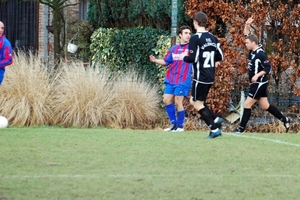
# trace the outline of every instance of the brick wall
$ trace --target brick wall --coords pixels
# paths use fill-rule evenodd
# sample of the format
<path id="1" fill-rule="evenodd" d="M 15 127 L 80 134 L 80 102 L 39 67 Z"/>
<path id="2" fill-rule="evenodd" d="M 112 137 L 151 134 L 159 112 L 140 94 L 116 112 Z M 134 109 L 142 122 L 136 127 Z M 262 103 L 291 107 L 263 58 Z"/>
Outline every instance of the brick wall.
<path id="1" fill-rule="evenodd" d="M 54 47 L 53 40 L 53 34 L 49 32 L 46 28 L 46 26 L 51 25 L 52 19 L 52 14 L 51 9 L 43 4 L 39 4 L 38 11 L 38 17 L 39 15 L 38 24 L 38 53 L 47 61 L 49 61 L 53 60 L 53 45 Z M 64 15 L 66 23 L 67 24 L 73 21 L 74 20 L 78 20 L 79 18 L 79 5 L 74 5 L 76 6 L 71 6 L 66 8 L 64 11 Z M 69 0 L 70 3 L 74 3 L 79 1 L 78 0 Z M 67 40 L 66 43 L 67 45 Z"/>

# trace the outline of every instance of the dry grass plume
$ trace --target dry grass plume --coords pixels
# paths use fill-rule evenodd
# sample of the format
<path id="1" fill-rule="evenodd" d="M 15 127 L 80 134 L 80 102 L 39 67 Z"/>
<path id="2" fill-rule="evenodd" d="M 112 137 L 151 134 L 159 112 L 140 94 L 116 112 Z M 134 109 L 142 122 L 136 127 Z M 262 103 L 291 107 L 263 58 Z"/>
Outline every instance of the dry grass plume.
<path id="1" fill-rule="evenodd" d="M 5 79 L 0 87 L 1 96 L 0 97 L 0 113 L 8 119 L 10 125 L 27 126 L 32 126 L 45 125 L 48 123 L 51 111 L 48 106 L 47 101 L 50 90 L 49 80 L 46 67 L 42 63 L 40 57 L 36 56 L 31 53 L 26 54 L 20 51 L 15 55 L 13 65 L 6 67 Z"/>

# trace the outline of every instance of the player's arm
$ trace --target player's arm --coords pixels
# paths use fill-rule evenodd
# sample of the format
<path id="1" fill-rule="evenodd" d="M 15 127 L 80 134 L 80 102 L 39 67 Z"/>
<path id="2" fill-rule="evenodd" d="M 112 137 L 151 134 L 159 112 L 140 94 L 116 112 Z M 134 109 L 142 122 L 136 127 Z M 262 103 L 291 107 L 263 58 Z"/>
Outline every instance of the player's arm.
<path id="1" fill-rule="evenodd" d="M 224 55 L 222 50 L 220 46 L 220 44 L 221 43 L 217 42 L 217 47 L 215 57 L 215 62 L 223 61 L 224 59 Z"/>
<path id="2" fill-rule="evenodd" d="M 149 56 L 150 61 L 156 64 L 162 65 L 165 66 L 166 64 L 166 62 L 162 59 L 157 59 L 152 55 Z"/>
<path id="3" fill-rule="evenodd" d="M 192 63 L 196 62 L 196 57 L 197 47 L 198 49 L 197 44 L 198 38 L 196 37 L 191 37 L 189 44 L 189 52 L 187 52 L 183 53 L 183 61 L 188 63 Z"/>
<path id="4" fill-rule="evenodd" d="M 265 73 L 266 74 L 270 74 L 272 69 L 272 67 L 267 56 L 264 52 L 260 52 L 258 55 L 259 60 L 260 59 L 262 67 L 263 65 L 263 70 Z"/>
<path id="5" fill-rule="evenodd" d="M 256 82 L 258 78 L 262 76 L 270 73 L 272 68 L 270 63 L 265 53 L 261 52 L 257 54 L 258 58 L 261 62 L 261 64 L 263 68 L 263 70 L 253 76 L 251 81 L 254 82 Z"/>
<path id="6" fill-rule="evenodd" d="M 251 17 L 249 18 L 248 19 L 245 24 L 244 29 L 244 35 L 246 36 L 250 34 L 251 33 L 250 28 L 251 30 L 251 23 L 255 20 Z"/>
<path id="7" fill-rule="evenodd" d="M 12 54 L 12 49 L 10 45 L 10 44 L 5 43 L 3 47 L 2 56 L 3 59 L 0 62 L 0 68 L 4 68 L 9 65 L 12 64 L 13 59 Z"/>
<path id="8" fill-rule="evenodd" d="M 172 62 L 173 64 L 172 50 L 174 47 L 173 45 L 167 52 L 164 57 L 163 59 L 157 59 L 152 55 L 149 56 L 151 62 L 153 62 L 153 63 L 165 66 L 169 66 Z"/>

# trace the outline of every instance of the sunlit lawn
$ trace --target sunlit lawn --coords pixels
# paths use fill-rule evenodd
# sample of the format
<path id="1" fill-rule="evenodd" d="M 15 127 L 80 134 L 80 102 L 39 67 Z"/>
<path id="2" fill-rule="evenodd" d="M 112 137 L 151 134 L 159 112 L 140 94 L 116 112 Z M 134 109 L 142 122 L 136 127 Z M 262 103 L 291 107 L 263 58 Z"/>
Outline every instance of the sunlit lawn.
<path id="1" fill-rule="evenodd" d="M 17 128 L 10 127 L 6 129 L 0 129 L 0 200 L 21 199 L 110 199 L 180 199 L 185 200 L 210 199 L 298 199 L 300 195 L 300 137 L 296 134 L 258 134 L 250 133 L 239 136 L 227 134 L 215 139 L 205 139 L 207 132 L 198 132 L 168 133 L 157 130 L 117 130 L 101 128 L 87 129 L 65 129 L 54 127 Z"/>

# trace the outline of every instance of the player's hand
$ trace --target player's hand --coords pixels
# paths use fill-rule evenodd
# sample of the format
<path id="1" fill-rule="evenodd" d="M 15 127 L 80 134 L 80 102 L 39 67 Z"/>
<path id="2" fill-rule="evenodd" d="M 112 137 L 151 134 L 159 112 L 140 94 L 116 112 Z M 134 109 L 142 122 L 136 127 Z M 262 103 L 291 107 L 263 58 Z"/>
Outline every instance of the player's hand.
<path id="1" fill-rule="evenodd" d="M 156 58 L 152 55 L 149 56 L 150 61 L 155 63 Z"/>
<path id="2" fill-rule="evenodd" d="M 187 50 L 186 50 L 180 54 L 179 60 L 183 60 L 184 57 L 189 55 L 189 51 Z"/>
<path id="3" fill-rule="evenodd" d="M 251 24 L 254 20 L 252 17 L 251 15 L 251 17 L 247 19 L 246 23 L 247 25 L 251 25 Z"/>
<path id="4" fill-rule="evenodd" d="M 252 83 L 257 82 L 258 76 L 256 76 L 256 75 L 252 77 L 251 82 L 254 82 Z"/>
<path id="5" fill-rule="evenodd" d="M 218 67 L 220 64 L 220 62 L 215 62 L 215 67 Z"/>

